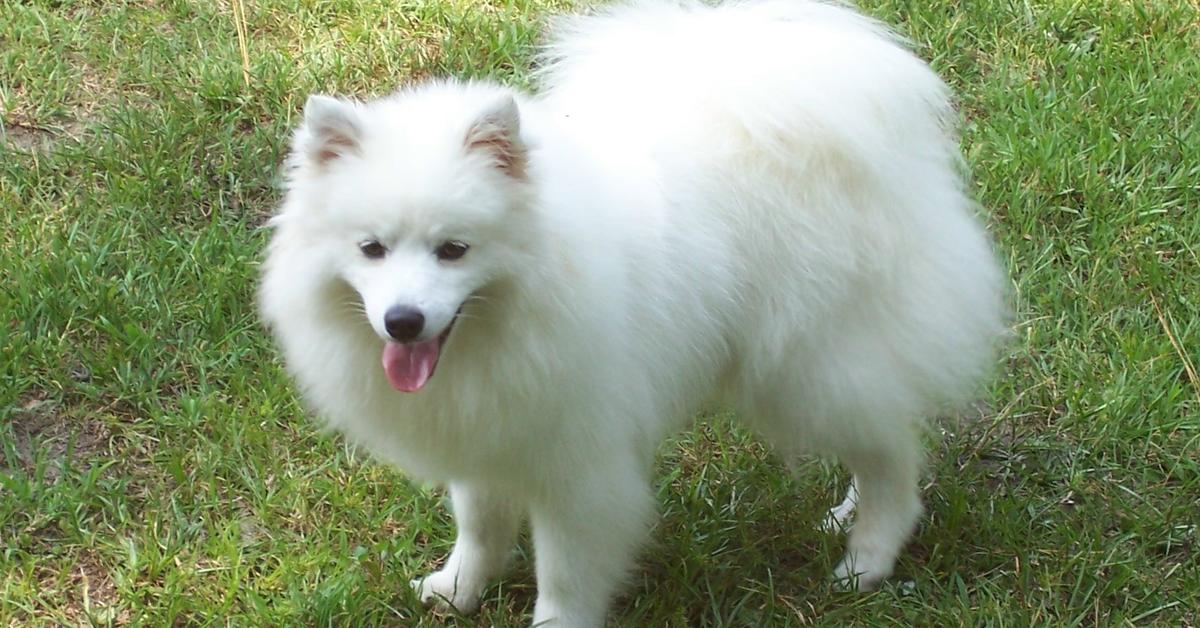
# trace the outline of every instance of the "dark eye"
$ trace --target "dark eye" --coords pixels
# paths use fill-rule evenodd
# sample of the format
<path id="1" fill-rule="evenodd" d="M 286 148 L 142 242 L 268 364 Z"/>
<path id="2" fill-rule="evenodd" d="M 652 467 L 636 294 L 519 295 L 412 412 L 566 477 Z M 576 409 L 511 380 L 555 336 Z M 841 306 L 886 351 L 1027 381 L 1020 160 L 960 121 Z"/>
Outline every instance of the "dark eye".
<path id="1" fill-rule="evenodd" d="M 441 243 L 435 250 L 435 254 L 439 260 L 448 261 L 458 260 L 464 256 L 470 248 L 468 244 L 458 241 L 451 240 Z"/>
<path id="2" fill-rule="evenodd" d="M 383 257 L 387 254 L 387 249 L 382 244 L 375 240 L 369 240 L 360 243 L 359 246 L 360 250 L 367 258 L 374 259 L 379 259 Z"/>

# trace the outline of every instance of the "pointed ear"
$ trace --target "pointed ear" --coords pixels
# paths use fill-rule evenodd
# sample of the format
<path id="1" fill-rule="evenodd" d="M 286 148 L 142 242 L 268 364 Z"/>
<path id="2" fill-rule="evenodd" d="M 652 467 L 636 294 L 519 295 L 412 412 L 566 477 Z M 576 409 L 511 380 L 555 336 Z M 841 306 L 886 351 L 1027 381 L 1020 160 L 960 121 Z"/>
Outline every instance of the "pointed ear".
<path id="1" fill-rule="evenodd" d="M 524 179 L 527 153 L 526 148 L 520 137 L 520 113 L 516 102 L 511 96 L 505 95 L 487 107 L 470 126 L 464 140 L 464 146 L 468 152 L 478 151 L 488 154 L 494 161 L 498 169 L 514 179 Z"/>
<path id="2" fill-rule="evenodd" d="M 355 104 L 331 97 L 322 95 L 311 95 L 305 106 L 301 133 L 297 148 L 312 164 L 321 167 L 341 157 L 359 152 L 362 139 L 361 125 Z"/>

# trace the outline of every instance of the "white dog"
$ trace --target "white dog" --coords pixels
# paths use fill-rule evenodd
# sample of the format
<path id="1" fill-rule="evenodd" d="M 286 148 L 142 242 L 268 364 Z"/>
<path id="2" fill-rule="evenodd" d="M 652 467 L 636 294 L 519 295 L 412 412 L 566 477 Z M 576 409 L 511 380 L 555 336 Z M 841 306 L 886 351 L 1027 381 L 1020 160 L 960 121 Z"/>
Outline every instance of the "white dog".
<path id="1" fill-rule="evenodd" d="M 442 569 L 416 582 L 420 595 L 470 612 L 487 584 L 502 573 L 523 519 L 531 521 L 538 587 L 534 622 L 559 626 L 597 626 L 648 534 L 655 508 L 650 476 L 657 446 L 712 400 L 732 408 L 786 459 L 812 452 L 833 455 L 855 475 L 849 496 L 831 516 L 839 524 L 858 506 L 845 557 L 833 576 L 864 589 L 887 577 L 918 517 L 922 418 L 968 398 L 988 371 L 1006 327 L 1005 281 L 966 193 L 945 85 L 882 26 L 843 7 L 802 0 L 751 1 L 711 7 L 689 1 L 630 4 L 560 23 L 545 60 L 539 95 L 528 95 L 491 83 L 438 82 L 365 104 L 315 95 L 309 100 L 290 156 L 286 199 L 276 219 L 260 294 L 262 310 L 310 404 L 354 442 L 419 478 L 448 484 L 458 528 L 458 541 Z"/>

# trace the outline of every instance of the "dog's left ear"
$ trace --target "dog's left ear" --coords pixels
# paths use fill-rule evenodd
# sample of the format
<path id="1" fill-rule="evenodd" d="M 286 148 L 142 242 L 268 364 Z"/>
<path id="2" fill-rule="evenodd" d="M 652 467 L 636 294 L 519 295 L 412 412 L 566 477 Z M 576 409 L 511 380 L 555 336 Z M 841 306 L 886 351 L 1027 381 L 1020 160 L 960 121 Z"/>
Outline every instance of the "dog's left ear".
<path id="1" fill-rule="evenodd" d="M 491 157 L 500 171 L 515 179 L 524 179 L 527 154 L 526 148 L 520 137 L 520 115 L 518 105 L 511 95 L 505 95 L 485 109 L 470 126 L 464 140 L 464 146 L 469 151 L 477 151 L 485 153 Z"/>

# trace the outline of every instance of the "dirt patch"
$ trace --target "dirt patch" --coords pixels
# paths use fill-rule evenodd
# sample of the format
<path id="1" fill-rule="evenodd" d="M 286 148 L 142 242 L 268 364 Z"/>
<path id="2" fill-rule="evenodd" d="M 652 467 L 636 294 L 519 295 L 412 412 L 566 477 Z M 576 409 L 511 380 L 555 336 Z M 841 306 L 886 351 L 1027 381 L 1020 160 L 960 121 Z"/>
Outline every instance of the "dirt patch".
<path id="1" fill-rule="evenodd" d="M 21 123 L 10 123 L 0 126 L 0 146 L 11 147 L 24 152 L 35 153 L 48 153 L 59 143 L 65 140 L 76 141 L 83 137 L 87 122 L 83 119 L 70 119 L 63 121 L 57 126 L 53 128 Z"/>
<path id="2" fill-rule="evenodd" d="M 127 609 L 117 609 L 116 604 L 119 600 L 119 595 L 107 568 L 92 555 L 84 555 L 75 567 L 74 572 L 79 576 L 75 588 L 79 595 L 69 599 L 66 610 L 69 615 L 74 614 L 82 619 L 87 618 L 117 625 L 127 624 L 129 620 L 129 613 Z"/>
<path id="3" fill-rule="evenodd" d="M 31 391 L 22 396 L 15 406 L 11 419 L 11 427 L 13 434 L 13 448 L 0 450 L 0 468 L 13 469 L 28 473 L 36 469 L 39 459 L 44 461 L 45 480 L 55 482 L 61 477 L 64 465 L 69 460 L 74 467 L 82 466 L 94 459 L 111 453 L 113 434 L 108 425 L 96 417 L 85 415 L 81 417 L 70 416 L 62 410 L 58 403 L 42 391 Z"/>
<path id="4" fill-rule="evenodd" d="M 76 55 L 68 55 L 74 60 L 71 64 L 77 71 L 76 75 L 63 79 L 70 81 L 72 88 L 64 100 L 57 102 L 57 106 L 49 109 L 40 108 L 36 104 L 43 99 L 41 94 L 18 78 L 7 98 L 0 98 L 0 147 L 11 148 L 25 152 L 44 153 L 51 151 L 57 144 L 81 140 L 87 132 L 89 126 L 97 120 L 102 106 L 115 100 L 119 94 L 115 78 L 96 69 Z"/>
<path id="5" fill-rule="evenodd" d="M 120 606 L 120 596 L 108 569 L 93 551 L 85 549 L 66 573 L 52 570 L 44 570 L 42 579 L 44 591 L 59 591 L 53 597 L 58 603 L 51 604 L 53 617 L 65 625 L 105 625 L 114 626 L 127 625 L 132 617 L 129 610 Z"/>
<path id="6" fill-rule="evenodd" d="M 36 127 L 14 124 L 5 127 L 0 135 L 0 144 L 13 147 L 19 150 L 27 152 L 47 152 L 50 148 L 54 137 L 51 132 Z"/>

